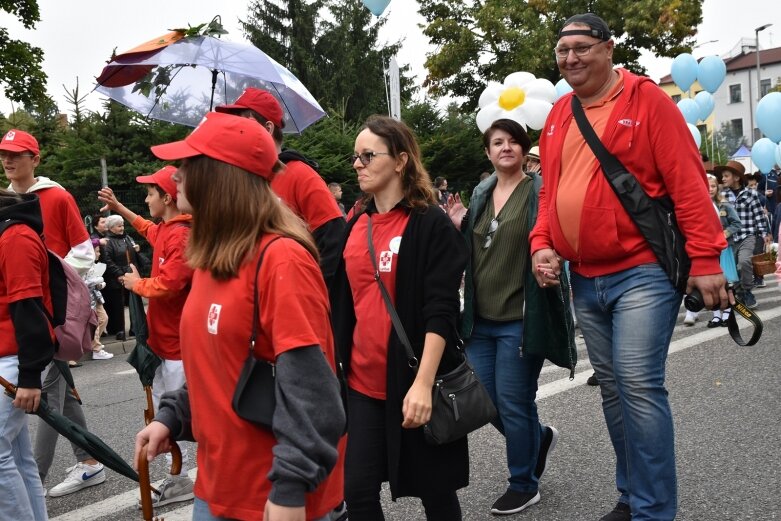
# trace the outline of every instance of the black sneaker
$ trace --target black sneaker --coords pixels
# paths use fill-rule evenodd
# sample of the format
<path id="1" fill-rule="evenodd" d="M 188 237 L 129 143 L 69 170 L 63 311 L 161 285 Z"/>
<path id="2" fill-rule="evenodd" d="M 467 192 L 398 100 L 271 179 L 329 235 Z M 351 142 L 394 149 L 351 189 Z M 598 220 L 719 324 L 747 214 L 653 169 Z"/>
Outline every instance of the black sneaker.
<path id="1" fill-rule="evenodd" d="M 598 386 L 599 382 L 595 372 L 587 379 L 587 385 L 592 386 Z"/>
<path id="2" fill-rule="evenodd" d="M 545 433 L 540 442 L 540 445 L 537 462 L 534 474 L 538 480 L 541 478 L 547 468 L 548 460 L 549 456 L 556 446 L 559 435 L 558 431 L 555 427 L 549 426 L 544 426 Z"/>
<path id="3" fill-rule="evenodd" d="M 514 514 L 522 511 L 528 507 L 537 503 L 540 501 L 540 496 L 539 491 L 533 492 L 519 492 L 508 489 L 503 496 L 496 500 L 491 509 L 491 513 L 497 515 L 503 515 Z"/>
<path id="4" fill-rule="evenodd" d="M 600 518 L 600 521 L 631 521 L 631 511 L 629 505 L 621 502 L 618 502 L 615 507 L 611 512 Z"/>
<path id="5" fill-rule="evenodd" d="M 714 328 L 722 326 L 723 323 L 721 318 L 719 317 L 714 317 L 707 323 L 707 328 Z"/>

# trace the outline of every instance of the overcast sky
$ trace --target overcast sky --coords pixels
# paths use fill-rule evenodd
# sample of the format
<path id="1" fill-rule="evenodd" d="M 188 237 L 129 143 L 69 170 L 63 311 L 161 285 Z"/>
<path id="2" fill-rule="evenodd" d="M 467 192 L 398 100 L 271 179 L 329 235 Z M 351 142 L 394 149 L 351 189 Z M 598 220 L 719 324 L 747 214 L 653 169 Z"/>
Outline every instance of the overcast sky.
<path id="1" fill-rule="evenodd" d="M 236 41 L 244 41 L 237 19 L 246 19 L 248 0 L 229 0 L 218 3 L 213 0 L 138 0 L 131 2 L 119 2 L 108 0 L 37 0 L 42 17 L 35 30 L 27 31 L 13 17 L 4 12 L 0 16 L 0 26 L 7 27 L 12 38 L 22 39 L 42 48 L 45 54 L 44 69 L 49 78 L 48 89 L 63 112 L 71 109 L 64 100 L 64 85 L 69 89 L 74 88 L 78 77 L 81 91 L 85 93 L 94 88 L 94 78 L 99 74 L 114 48 L 122 52 L 162 34 L 171 29 L 210 21 L 216 14 L 220 14 L 224 25 L 230 34 L 224 38 Z M 696 57 L 729 52 L 741 37 L 754 38 L 754 28 L 767 23 L 775 24 L 760 34 L 760 48 L 781 46 L 781 11 L 776 0 L 704 0 L 703 19 L 697 38 L 698 42 L 718 41 L 704 44 L 692 52 Z M 428 43 L 418 26 L 423 20 L 417 13 L 417 2 L 413 0 L 392 0 L 386 14 L 389 20 L 380 37 L 389 41 L 404 38 L 405 42 L 398 59 L 400 64 L 410 64 L 420 85 L 425 77 L 423 64 Z M 647 55 L 643 61 L 653 79 L 657 80 L 670 72 L 671 59 L 657 59 Z M 95 92 L 88 97 L 87 108 L 98 109 L 102 98 Z M 13 105 L 0 96 L 0 113 L 9 114 Z M 500 81 L 504 78 L 489 78 Z"/>

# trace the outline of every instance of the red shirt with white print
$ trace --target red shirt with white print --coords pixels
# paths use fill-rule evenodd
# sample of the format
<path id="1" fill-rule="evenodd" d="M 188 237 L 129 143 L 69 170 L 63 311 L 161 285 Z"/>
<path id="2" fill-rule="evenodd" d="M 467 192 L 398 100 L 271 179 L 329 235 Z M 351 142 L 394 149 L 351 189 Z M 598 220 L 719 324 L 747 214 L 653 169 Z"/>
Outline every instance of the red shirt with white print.
<path id="1" fill-rule="evenodd" d="M 348 385 L 353 389 L 372 398 L 384 400 L 386 396 L 387 376 L 387 352 L 392 323 L 378 284 L 374 278 L 374 269 L 369 255 L 367 233 L 368 216 L 365 212 L 354 224 L 343 253 L 346 271 L 354 302 L 356 319 L 348 380 Z M 388 291 L 391 301 L 395 303 L 396 267 L 401 238 L 409 220 L 409 213 L 404 207 L 397 207 L 384 214 L 371 213 L 373 242 L 380 278 Z"/>

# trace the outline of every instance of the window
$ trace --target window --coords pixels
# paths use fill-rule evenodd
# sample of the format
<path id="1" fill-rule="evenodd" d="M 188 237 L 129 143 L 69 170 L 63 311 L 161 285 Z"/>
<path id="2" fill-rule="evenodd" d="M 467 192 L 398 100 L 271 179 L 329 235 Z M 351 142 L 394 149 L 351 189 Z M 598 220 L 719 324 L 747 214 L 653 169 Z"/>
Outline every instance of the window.
<path id="1" fill-rule="evenodd" d="M 738 103 L 742 102 L 741 84 L 729 85 L 730 103 Z"/>
<path id="2" fill-rule="evenodd" d="M 732 130 L 736 136 L 743 136 L 743 120 L 741 119 L 734 119 L 730 121 L 730 123 Z"/>
<path id="3" fill-rule="evenodd" d="M 672 100 L 677 104 L 681 99 L 681 95 L 679 94 L 674 94 L 676 95 L 672 95 Z"/>
<path id="4" fill-rule="evenodd" d="M 760 82 L 760 98 L 764 97 L 770 90 L 771 88 L 771 79 L 767 78 L 769 79 L 761 79 Z"/>

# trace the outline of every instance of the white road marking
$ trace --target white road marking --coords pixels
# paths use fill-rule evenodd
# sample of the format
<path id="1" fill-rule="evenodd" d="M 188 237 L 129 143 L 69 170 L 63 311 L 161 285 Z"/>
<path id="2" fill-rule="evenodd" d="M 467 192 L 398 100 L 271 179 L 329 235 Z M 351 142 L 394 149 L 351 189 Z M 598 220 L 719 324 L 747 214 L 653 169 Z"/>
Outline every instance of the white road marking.
<path id="1" fill-rule="evenodd" d="M 136 488 L 76 510 L 68 512 L 49 521 L 96 521 L 105 516 L 114 515 L 118 512 L 131 507 L 135 509 L 138 498 L 138 492 Z M 540 386 L 536 399 L 541 400 L 586 384 L 586 381 L 591 374 L 591 366 L 587 362 L 578 364 L 578 369 L 589 368 L 579 371 L 571 381 L 568 376 Z M 717 338 L 728 335 L 728 329 L 719 327 L 702 331 L 674 341 L 670 345 L 669 354 L 679 352 Z M 166 521 L 190 521 L 192 514 L 192 504 L 183 507 L 164 514 Z M 776 307 L 765 310 L 758 310 L 759 317 L 765 322 L 781 316 L 781 307 Z M 192 469 L 187 473 L 194 480 L 198 469 Z M 566 371 L 555 366 L 551 366 L 544 369 Z M 115 374 L 124 374 L 135 373 L 134 369 Z"/>
<path id="2" fill-rule="evenodd" d="M 134 374 L 137 372 L 136 369 L 130 369 L 128 370 L 116 372 L 113 374 L 118 375 L 125 375 Z"/>

